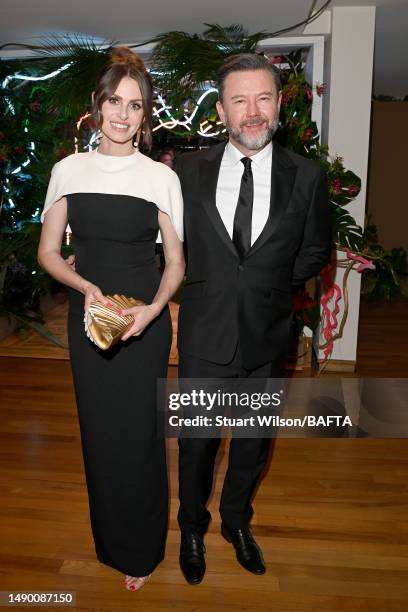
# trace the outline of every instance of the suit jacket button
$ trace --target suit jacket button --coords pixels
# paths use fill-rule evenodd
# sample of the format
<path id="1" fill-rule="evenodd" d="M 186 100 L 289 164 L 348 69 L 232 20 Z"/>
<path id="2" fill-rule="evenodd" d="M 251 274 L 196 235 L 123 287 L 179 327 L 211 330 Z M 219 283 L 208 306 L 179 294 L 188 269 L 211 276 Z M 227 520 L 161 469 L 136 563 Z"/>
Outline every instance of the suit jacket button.
<path id="1" fill-rule="evenodd" d="M 244 269 L 244 266 L 241 264 L 238 265 L 238 270 L 241 271 L 245 270 Z"/>

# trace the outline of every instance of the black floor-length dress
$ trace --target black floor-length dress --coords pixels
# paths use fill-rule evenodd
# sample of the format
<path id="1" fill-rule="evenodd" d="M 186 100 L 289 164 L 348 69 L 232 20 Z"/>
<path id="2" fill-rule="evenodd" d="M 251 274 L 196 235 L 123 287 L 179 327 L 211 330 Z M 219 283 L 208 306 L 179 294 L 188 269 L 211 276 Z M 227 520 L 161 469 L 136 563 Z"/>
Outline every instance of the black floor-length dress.
<path id="1" fill-rule="evenodd" d="M 168 307 L 164 309 L 140 337 L 133 337 L 105 351 L 101 350 L 88 339 L 84 330 L 84 295 L 71 289 L 69 309 L 68 331 L 71 362 L 79 419 L 90 510 L 91 523 L 97 557 L 102 562 L 128 575 L 141 576 L 149 574 L 163 558 L 167 528 L 168 500 L 165 441 L 156 437 L 156 379 L 166 377 L 171 340 L 171 322 Z M 123 157 L 106 156 L 95 152 L 70 156 L 55 166 L 44 211 L 63 194 L 68 198 L 68 221 L 74 237 L 76 269 L 79 274 L 99 287 L 105 295 L 119 293 L 151 303 L 159 285 L 160 277 L 155 258 L 155 247 L 158 230 L 158 208 L 168 213 L 180 234 L 181 199 L 178 180 L 173 172 L 139 153 Z"/>

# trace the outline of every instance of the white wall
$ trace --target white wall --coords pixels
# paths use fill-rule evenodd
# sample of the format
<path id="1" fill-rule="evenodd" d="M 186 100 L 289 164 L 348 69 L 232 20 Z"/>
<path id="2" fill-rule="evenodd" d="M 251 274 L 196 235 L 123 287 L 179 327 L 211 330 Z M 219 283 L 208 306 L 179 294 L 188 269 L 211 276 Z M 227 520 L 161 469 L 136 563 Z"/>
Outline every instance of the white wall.
<path id="1" fill-rule="evenodd" d="M 362 7 L 334 7 L 331 12 L 331 37 L 326 41 L 325 80 L 328 86 L 328 94 L 323 102 L 322 142 L 328 144 L 331 156 L 337 154 L 343 158 L 345 167 L 356 173 L 362 179 L 362 188 L 359 195 L 353 203 L 347 206 L 347 210 L 352 214 L 358 224 L 364 225 L 364 217 L 366 197 L 372 86 L 375 26 L 375 6 L 366 6 Z M 331 358 L 337 360 L 356 361 L 361 275 L 353 270 L 349 277 L 349 314 L 342 338 L 336 341 Z M 339 269 L 335 280 L 341 287 L 343 276 L 343 270 Z M 344 254 L 338 253 L 339 258 L 344 259 Z"/>

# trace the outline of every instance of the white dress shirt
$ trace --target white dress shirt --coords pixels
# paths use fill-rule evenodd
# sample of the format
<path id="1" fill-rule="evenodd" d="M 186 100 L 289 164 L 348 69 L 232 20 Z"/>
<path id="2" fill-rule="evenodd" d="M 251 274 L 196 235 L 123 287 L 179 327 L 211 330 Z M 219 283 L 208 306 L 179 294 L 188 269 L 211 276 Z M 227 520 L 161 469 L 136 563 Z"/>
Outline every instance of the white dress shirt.
<path id="1" fill-rule="evenodd" d="M 225 149 L 221 163 L 216 192 L 216 205 L 222 220 L 231 238 L 233 234 L 233 222 L 239 195 L 242 175 L 244 171 L 244 164 L 240 161 L 244 156 L 235 146 L 228 142 Z M 265 225 L 269 215 L 270 203 L 272 152 L 272 143 L 268 143 L 262 150 L 251 156 L 254 188 L 254 196 L 252 218 L 251 245 L 255 242 Z"/>

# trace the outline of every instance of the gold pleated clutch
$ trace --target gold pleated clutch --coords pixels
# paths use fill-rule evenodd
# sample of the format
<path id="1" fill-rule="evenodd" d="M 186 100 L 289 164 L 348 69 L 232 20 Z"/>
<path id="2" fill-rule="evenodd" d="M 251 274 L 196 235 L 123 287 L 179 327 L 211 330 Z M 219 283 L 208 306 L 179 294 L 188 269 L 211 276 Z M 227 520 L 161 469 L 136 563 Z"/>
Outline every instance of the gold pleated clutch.
<path id="1" fill-rule="evenodd" d="M 115 311 L 119 309 L 125 309 L 137 306 L 143 306 L 146 302 L 130 297 L 116 294 L 106 296 L 112 304 L 112 306 L 106 306 L 99 302 L 92 302 L 85 314 L 84 321 L 86 333 L 89 339 L 97 345 L 101 350 L 106 350 L 116 343 L 130 326 L 134 323 L 134 319 L 132 315 L 121 316 Z"/>

